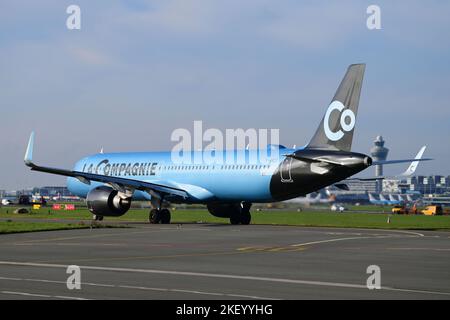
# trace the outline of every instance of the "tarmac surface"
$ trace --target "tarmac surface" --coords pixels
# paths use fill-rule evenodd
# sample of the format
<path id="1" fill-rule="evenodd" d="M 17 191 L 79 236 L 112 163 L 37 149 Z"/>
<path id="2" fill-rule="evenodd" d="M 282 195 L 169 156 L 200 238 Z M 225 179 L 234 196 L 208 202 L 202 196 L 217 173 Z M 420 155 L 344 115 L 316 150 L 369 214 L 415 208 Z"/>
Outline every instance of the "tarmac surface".
<path id="1" fill-rule="evenodd" d="M 373 230 L 369 229 L 319 228 L 256 225 L 240 226 L 212 224 L 156 225 L 136 224 L 131 228 L 93 229 L 0 235 L 0 299 L 231 299 L 450 299 L 450 232 Z M 66 273 L 68 265 L 78 265 L 81 271 L 81 289 L 68 290 L 67 281 L 71 274 Z M 369 276 L 366 269 L 371 265 L 379 266 L 381 274 L 381 289 L 368 289 L 366 284 Z"/>

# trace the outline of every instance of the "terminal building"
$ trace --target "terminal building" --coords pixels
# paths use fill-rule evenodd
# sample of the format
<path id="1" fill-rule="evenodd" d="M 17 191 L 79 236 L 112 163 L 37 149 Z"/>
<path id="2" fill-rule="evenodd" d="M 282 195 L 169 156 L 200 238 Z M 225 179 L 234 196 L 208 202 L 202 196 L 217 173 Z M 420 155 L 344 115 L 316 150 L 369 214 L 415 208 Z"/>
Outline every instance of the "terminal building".
<path id="1" fill-rule="evenodd" d="M 10 191 L 0 190 L 0 199 L 7 198 L 18 198 L 22 196 L 33 197 L 43 197 L 47 200 L 64 200 L 62 199 L 71 200 L 79 200 L 80 198 L 71 194 L 67 187 L 61 186 L 46 186 L 42 187 L 38 187 L 30 188 L 19 190 L 14 190 Z"/>
<path id="2" fill-rule="evenodd" d="M 43 186 L 45 187 L 34 188 L 33 190 L 33 194 L 39 194 L 40 196 L 49 197 L 54 197 L 58 196 L 62 197 L 73 196 L 67 188 L 68 187 L 60 186 Z"/>
<path id="3" fill-rule="evenodd" d="M 403 189 L 405 193 L 419 193 L 424 195 L 431 194 L 441 194 L 450 193 L 450 176 L 436 175 L 430 176 L 415 176 L 407 178 L 402 185 Z"/>
<path id="4" fill-rule="evenodd" d="M 450 176 L 434 175 L 430 176 L 414 176 L 403 180 L 395 179 L 385 179 L 381 180 L 381 190 L 377 180 L 363 181 L 354 181 L 356 180 L 343 181 L 349 188 L 349 190 L 343 190 L 333 187 L 326 187 L 325 191 L 327 195 L 333 194 L 338 202 L 359 202 L 364 203 L 369 202 L 369 193 L 373 195 L 383 194 L 387 195 L 391 194 L 396 195 L 411 195 L 414 199 L 421 198 L 436 202 L 436 196 L 440 198 L 438 203 L 444 203 L 442 196 L 447 196 L 446 201 L 450 203 Z"/>

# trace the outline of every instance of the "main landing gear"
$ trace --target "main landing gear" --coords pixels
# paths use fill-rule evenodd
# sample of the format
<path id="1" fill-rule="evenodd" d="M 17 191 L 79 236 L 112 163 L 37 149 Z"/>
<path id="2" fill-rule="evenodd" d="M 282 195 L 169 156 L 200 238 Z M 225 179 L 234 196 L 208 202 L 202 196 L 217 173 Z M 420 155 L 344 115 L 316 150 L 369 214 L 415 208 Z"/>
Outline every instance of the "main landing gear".
<path id="1" fill-rule="evenodd" d="M 233 225 L 241 224 L 244 225 L 249 225 L 251 221 L 251 219 L 250 208 L 252 204 L 247 202 L 244 202 L 240 204 L 240 209 L 233 212 L 230 216 L 230 223 Z"/>
<path id="2" fill-rule="evenodd" d="M 153 209 L 150 210 L 149 217 L 149 222 L 152 224 L 170 224 L 171 218 L 171 214 L 169 210 L 165 208 L 163 208 L 164 200 L 163 201 L 163 196 L 157 196 L 153 197 L 153 195 L 151 199 L 151 204 L 153 208 Z"/>
<path id="3" fill-rule="evenodd" d="M 171 216 L 171 214 L 169 210 L 167 209 L 159 209 L 161 210 L 156 209 L 152 209 L 149 214 L 149 222 L 152 224 L 170 224 Z"/>

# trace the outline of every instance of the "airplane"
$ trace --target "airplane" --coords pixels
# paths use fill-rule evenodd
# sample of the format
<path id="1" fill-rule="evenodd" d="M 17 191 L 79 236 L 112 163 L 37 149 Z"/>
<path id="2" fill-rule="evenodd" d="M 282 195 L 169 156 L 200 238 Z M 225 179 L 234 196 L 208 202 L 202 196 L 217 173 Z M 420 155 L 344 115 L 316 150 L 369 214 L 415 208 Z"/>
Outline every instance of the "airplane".
<path id="1" fill-rule="evenodd" d="M 394 199 L 394 198 L 390 193 L 388 196 L 389 199 L 386 199 L 384 195 L 382 194 L 379 195 L 381 201 L 385 202 L 389 205 L 397 205 L 401 203 L 401 201 Z"/>
<path id="2" fill-rule="evenodd" d="M 372 204 L 377 205 L 386 205 L 386 203 L 384 203 L 381 199 L 377 199 L 369 192 L 368 194 L 369 198 L 369 202 Z"/>
<path id="3" fill-rule="evenodd" d="M 398 198 L 399 199 L 395 199 L 394 195 L 390 194 L 389 195 L 389 201 L 394 202 L 399 202 L 403 201 L 399 195 Z"/>
<path id="4" fill-rule="evenodd" d="M 389 195 L 389 200 L 384 197 L 384 195 L 380 194 L 379 195 L 379 199 L 377 199 L 370 193 L 368 194 L 370 203 L 376 205 L 397 205 L 402 203 L 404 201 L 396 200 L 392 197 L 392 195 Z"/>
<path id="5" fill-rule="evenodd" d="M 286 201 L 287 203 L 300 204 L 307 204 L 305 205 L 314 204 L 323 204 L 332 202 L 335 201 L 328 198 L 322 198 L 322 195 L 319 193 L 317 193 L 316 197 L 313 197 L 309 194 L 305 196 L 307 197 L 299 197 L 291 199 Z"/>
<path id="6" fill-rule="evenodd" d="M 262 148 L 251 150 L 221 150 L 222 163 L 181 164 L 173 161 L 172 152 L 108 153 L 99 153 L 83 158 L 76 163 L 73 170 L 55 168 L 36 165 L 33 161 L 34 132 L 31 133 L 24 159 L 25 163 L 31 170 L 66 176 L 68 189 L 74 194 L 86 199 L 87 205 L 95 220 L 102 220 L 104 216 L 120 216 L 126 213 L 134 200 L 149 200 L 152 206 L 149 215 L 150 223 L 170 223 L 171 215 L 166 206 L 170 203 L 205 204 L 209 212 L 214 216 L 229 219 L 231 224 L 248 225 L 251 221 L 250 209 L 253 203 L 267 203 L 287 200 L 308 194 L 352 176 L 372 165 L 409 162 L 413 159 L 386 161 L 373 161 L 368 155 L 351 151 L 351 147 L 365 68 L 365 64 L 354 64 L 349 66 L 313 137 L 307 145 L 301 148 L 287 148 L 281 145 L 269 145 L 267 151 Z M 205 153 L 211 151 L 187 151 L 188 155 L 205 159 Z M 269 161 L 260 155 L 266 153 L 270 154 Z M 244 154 L 244 159 L 238 157 L 238 153 Z"/>

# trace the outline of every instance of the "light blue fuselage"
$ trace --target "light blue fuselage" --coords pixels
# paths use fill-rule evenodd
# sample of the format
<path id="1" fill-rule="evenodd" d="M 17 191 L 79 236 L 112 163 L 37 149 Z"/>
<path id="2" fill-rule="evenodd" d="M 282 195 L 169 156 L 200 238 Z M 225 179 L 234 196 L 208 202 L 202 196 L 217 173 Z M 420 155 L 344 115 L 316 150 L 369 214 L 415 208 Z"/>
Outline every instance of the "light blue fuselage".
<path id="1" fill-rule="evenodd" d="M 206 203 L 210 201 L 232 201 L 269 202 L 273 200 L 270 190 L 270 182 L 274 173 L 278 170 L 280 162 L 284 159 L 283 155 L 296 151 L 281 146 L 262 152 L 258 150 L 234 151 L 223 151 L 214 155 L 216 160 L 206 162 L 201 159 L 211 159 L 211 152 L 188 152 L 191 161 L 186 161 L 183 165 L 178 158 L 174 160 L 172 152 L 113 153 L 100 153 L 85 158 L 77 162 L 74 168 L 75 171 L 87 172 L 155 183 L 161 182 L 186 191 L 192 196 L 180 202 L 196 203 Z M 68 177 L 67 186 L 72 193 L 81 197 L 85 198 L 91 189 L 103 184 L 94 182 L 88 185 L 75 178 Z M 136 190 L 133 195 L 134 200 L 151 200 L 150 193 Z"/>

